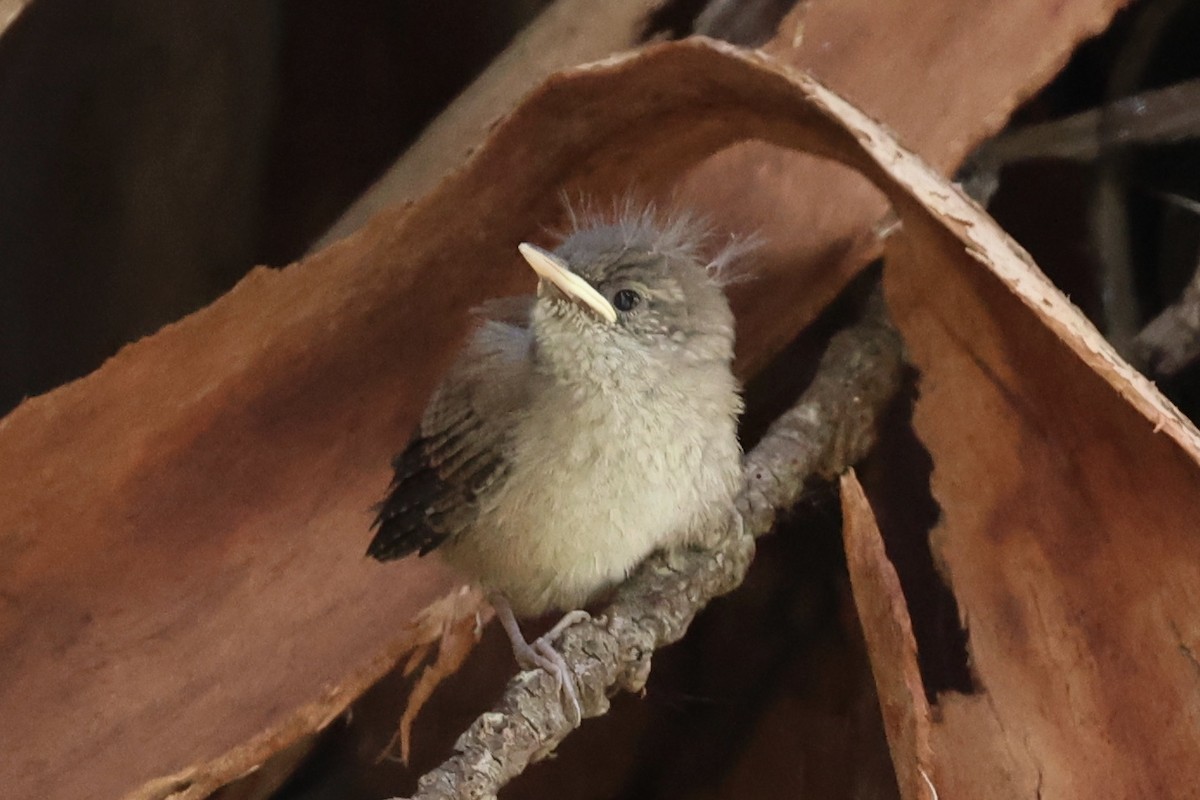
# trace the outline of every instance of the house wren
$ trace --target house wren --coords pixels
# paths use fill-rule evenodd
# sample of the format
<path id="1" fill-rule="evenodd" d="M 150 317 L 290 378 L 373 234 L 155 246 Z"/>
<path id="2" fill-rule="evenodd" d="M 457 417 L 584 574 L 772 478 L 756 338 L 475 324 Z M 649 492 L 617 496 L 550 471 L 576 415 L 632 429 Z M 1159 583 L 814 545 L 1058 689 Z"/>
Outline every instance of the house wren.
<path id="1" fill-rule="evenodd" d="M 648 212 L 576 230 L 552 253 L 527 243 L 518 248 L 538 276 L 537 296 L 493 301 L 480 310 L 485 318 L 433 396 L 410 445 L 394 460 L 395 474 L 387 498 L 380 505 L 368 554 L 382 561 L 441 548 L 447 562 L 486 589 L 523 668 L 541 666 L 557 677 L 577 724 L 580 712 L 574 681 L 553 642 L 562 629 L 586 614 L 578 610 L 601 592 L 621 582 L 652 550 L 689 545 L 728 516 L 741 478 L 736 424 L 742 405 L 733 372 L 734 319 L 718 279 L 722 259 L 706 263 L 697 255 L 702 232 L 685 220 L 659 225 Z M 537 616 L 553 610 L 572 611 L 547 634 L 530 645 L 521 634 L 515 616 Z"/>

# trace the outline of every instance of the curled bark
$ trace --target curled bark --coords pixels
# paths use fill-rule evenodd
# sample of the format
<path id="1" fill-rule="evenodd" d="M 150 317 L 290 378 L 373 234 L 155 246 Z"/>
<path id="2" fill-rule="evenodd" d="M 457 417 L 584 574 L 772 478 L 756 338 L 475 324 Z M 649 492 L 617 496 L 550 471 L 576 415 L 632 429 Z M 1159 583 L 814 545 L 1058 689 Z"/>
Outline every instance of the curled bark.
<path id="1" fill-rule="evenodd" d="M 602 616 L 569 628 L 560 639 L 560 649 L 575 676 L 584 717 L 602 716 L 609 708 L 609 693 L 619 689 L 638 691 L 647 683 L 653 651 L 681 639 L 696 614 L 714 598 L 733 590 L 742 582 L 754 553 L 754 538 L 769 532 L 779 512 L 794 504 L 810 477 L 835 475 L 865 455 L 875 440 L 875 422 L 899 385 L 903 354 L 900 338 L 887 320 L 881 295 L 876 290 L 861 321 L 833 338 L 810 387 L 790 410 L 780 417 L 744 462 L 744 485 L 727 531 L 713 531 L 716 542 L 708 549 L 652 556 L 620 590 Z M 553 678 L 542 671 L 528 671 L 516 676 L 495 708 L 479 717 L 457 741 L 455 755 L 420 779 L 416 799 L 493 798 L 500 788 L 532 763 L 550 752 L 572 731 Z"/>

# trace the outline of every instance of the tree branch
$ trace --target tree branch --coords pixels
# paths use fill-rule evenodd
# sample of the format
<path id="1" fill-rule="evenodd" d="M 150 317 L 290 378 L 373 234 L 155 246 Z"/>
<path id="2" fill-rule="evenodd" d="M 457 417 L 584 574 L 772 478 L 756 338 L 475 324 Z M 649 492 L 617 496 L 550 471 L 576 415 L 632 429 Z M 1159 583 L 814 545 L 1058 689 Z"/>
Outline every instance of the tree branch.
<path id="1" fill-rule="evenodd" d="M 696 614 L 712 599 L 736 588 L 744 578 L 754 552 L 754 538 L 770 531 L 778 514 L 795 503 L 809 478 L 833 476 L 864 456 L 875 441 L 875 424 L 899 385 L 903 350 L 898 335 L 887 320 L 881 293 L 877 287 L 860 322 L 833 337 L 813 381 L 798 403 L 779 418 L 744 462 L 745 482 L 727 530 L 714 531 L 714 543 L 707 549 L 654 555 L 622 586 L 602 616 L 567 629 L 559 646 L 576 679 L 584 717 L 602 716 L 609 708 L 609 693 L 617 689 L 637 692 L 646 684 L 653 651 L 681 639 Z M 550 752 L 574 729 L 564 715 L 560 693 L 552 677 L 540 670 L 520 673 L 510 683 L 495 709 L 480 716 L 456 742 L 456 755 L 420 779 L 416 799 L 435 800 L 494 798 L 499 789 L 532 763 Z"/>

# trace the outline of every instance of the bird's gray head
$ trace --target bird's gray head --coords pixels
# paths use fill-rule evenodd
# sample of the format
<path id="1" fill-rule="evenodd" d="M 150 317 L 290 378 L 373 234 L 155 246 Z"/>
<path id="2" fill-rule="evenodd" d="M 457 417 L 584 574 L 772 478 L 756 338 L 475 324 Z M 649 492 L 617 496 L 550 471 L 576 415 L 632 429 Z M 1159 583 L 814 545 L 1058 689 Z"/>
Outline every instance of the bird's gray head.
<path id="1" fill-rule="evenodd" d="M 734 319 L 712 264 L 704 262 L 697 254 L 704 232 L 686 221 L 659 226 L 643 215 L 633 221 L 593 225 L 575 231 L 552 253 L 524 243 L 519 249 L 539 276 L 538 299 L 533 311 L 532 324 L 540 357 L 562 371 L 584 370 L 615 375 L 632 367 L 644 369 L 679 369 L 709 365 L 727 367 L 733 356 Z"/>

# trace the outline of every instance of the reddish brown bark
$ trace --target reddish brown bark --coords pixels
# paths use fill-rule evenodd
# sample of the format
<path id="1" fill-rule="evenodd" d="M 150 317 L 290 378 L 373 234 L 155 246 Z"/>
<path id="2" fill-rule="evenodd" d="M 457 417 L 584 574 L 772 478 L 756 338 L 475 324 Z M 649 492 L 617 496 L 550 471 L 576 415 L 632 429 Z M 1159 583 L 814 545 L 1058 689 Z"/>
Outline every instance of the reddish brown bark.
<path id="1" fill-rule="evenodd" d="M 736 293 L 742 373 L 749 373 L 817 311 L 878 246 L 872 224 L 884 206 L 862 180 L 837 166 L 791 166 L 799 157 L 773 150 L 764 160 L 730 152 L 715 173 L 689 172 L 714 152 L 750 137 L 840 156 L 893 190 L 901 212 L 917 204 L 895 180 L 914 180 L 926 194 L 943 191 L 929 175 L 892 153 L 879 132 L 832 96 L 758 62 L 693 41 L 551 79 L 498 127 L 466 166 L 413 206 L 381 213 L 358 234 L 280 272 L 257 270 L 217 303 L 126 349 L 91 376 L 22 405 L 0 423 L 0 550 L 4 563 L 0 660 L 4 786 L 12 797 L 201 796 L 329 720 L 423 637 L 404 626 L 457 583 L 434 559 L 383 568 L 362 559 L 370 507 L 387 482 L 387 465 L 468 324 L 465 310 L 483 298 L 529 288 L 513 248 L 556 217 L 562 187 L 604 196 L 636 184 L 650 196 L 682 184 L 678 201 L 718 211 L 726 228 L 761 227 L 770 243 Z M 1041 3 L 997 3 L 988 27 L 964 26 L 947 3 L 917 51 L 904 50 L 907 26 L 867 35 L 884 17 L 867 20 L 847 5 L 809 3 L 805 35 L 816 53 L 838 52 L 813 64 L 864 102 L 896 102 L 873 109 L 902 131 L 915 120 L 937 117 L 937 125 L 907 134 L 933 162 L 948 166 L 1054 70 L 1081 36 L 1104 24 L 1114 3 L 1073 4 L 1048 19 Z M 1151 443 L 1164 470 L 1191 468 L 1174 419 Z M 853 48 L 875 36 L 894 37 L 896 61 L 872 62 Z M 1014 57 L 1002 63 L 977 57 L 984 40 L 998 59 L 1007 40 Z M 1137 418 L 1110 397 L 1111 421 Z M 1143 411 L 1156 403 L 1133 391 L 1132 400 Z M 937 113 L 931 104 L 945 96 L 959 99 Z M 1153 471 L 1162 488 L 1183 483 Z M 1037 328 L 1026 311 L 1014 321 Z M 962 243 L 937 232 L 949 249 Z"/>

